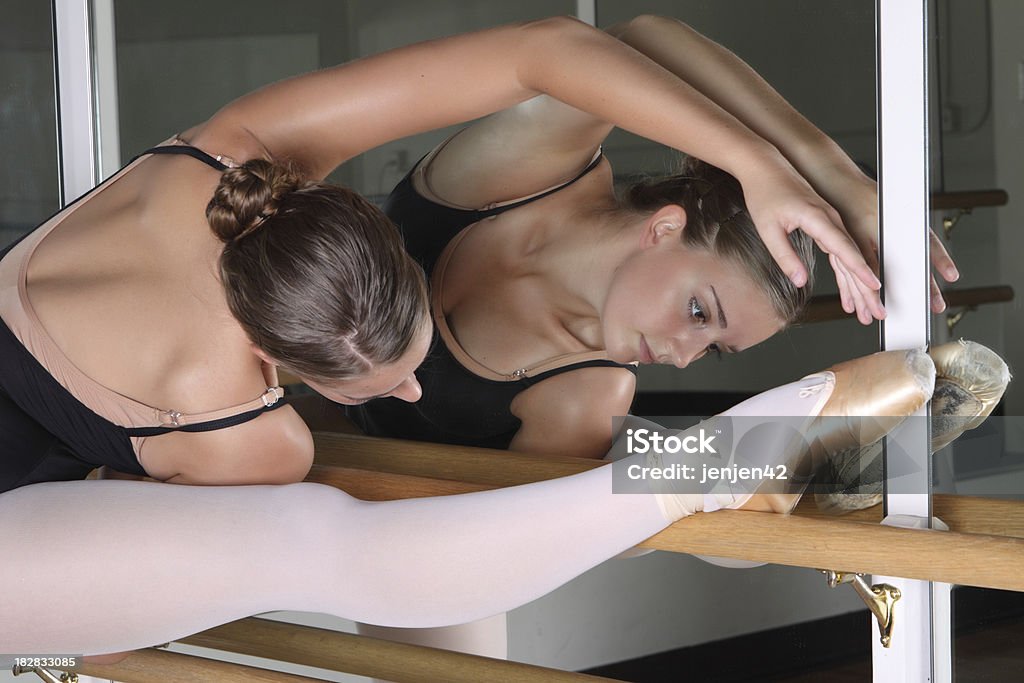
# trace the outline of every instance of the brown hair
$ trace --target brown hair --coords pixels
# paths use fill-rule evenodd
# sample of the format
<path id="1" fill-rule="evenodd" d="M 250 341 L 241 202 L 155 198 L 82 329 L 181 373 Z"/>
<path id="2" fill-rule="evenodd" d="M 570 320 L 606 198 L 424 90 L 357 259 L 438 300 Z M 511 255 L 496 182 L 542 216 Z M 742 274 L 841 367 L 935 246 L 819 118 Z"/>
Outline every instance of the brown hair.
<path id="1" fill-rule="evenodd" d="M 809 273 L 805 287 L 797 288 L 777 264 L 758 234 L 746 207 L 740 183 L 729 173 L 693 157 L 684 157 L 676 174 L 664 178 L 643 180 L 628 188 L 621 200 L 622 207 L 635 212 L 654 212 L 669 204 L 678 204 L 687 212 L 687 222 L 681 238 L 687 246 L 699 247 L 742 266 L 757 285 L 765 291 L 779 317 L 787 324 L 792 323 L 802 311 L 812 291 L 815 258 L 812 239 L 799 230 L 789 233 L 789 241 Z"/>
<path id="2" fill-rule="evenodd" d="M 225 243 L 220 259 L 220 274 L 230 309 L 253 343 L 292 372 L 315 381 L 347 380 L 364 374 L 375 365 L 398 361 L 428 321 L 427 291 L 423 271 L 406 252 L 396 227 L 374 204 L 347 188 L 308 180 L 290 166 L 259 159 L 225 171 L 206 212 L 212 230 Z"/>

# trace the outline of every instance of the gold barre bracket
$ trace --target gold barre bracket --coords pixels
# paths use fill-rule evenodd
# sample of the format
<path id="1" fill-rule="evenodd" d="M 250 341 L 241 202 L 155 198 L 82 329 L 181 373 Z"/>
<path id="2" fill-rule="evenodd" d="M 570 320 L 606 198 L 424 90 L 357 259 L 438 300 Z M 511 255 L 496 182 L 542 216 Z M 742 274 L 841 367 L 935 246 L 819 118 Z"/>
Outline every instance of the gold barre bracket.
<path id="1" fill-rule="evenodd" d="M 962 308 L 955 313 L 947 313 L 946 318 L 947 331 L 952 334 L 957 325 L 968 312 L 975 311 L 977 310 L 977 306 L 973 305 L 969 305 Z"/>
<path id="2" fill-rule="evenodd" d="M 953 228 L 963 216 L 971 214 L 973 207 L 969 208 L 960 208 L 953 216 L 944 216 L 942 219 L 943 233 L 946 240 L 951 238 Z"/>
<path id="3" fill-rule="evenodd" d="M 34 667 L 16 665 L 12 667 L 12 675 L 17 676 L 27 673 L 35 673 L 39 678 L 47 683 L 78 683 L 79 679 L 77 674 L 73 672 L 61 672 L 59 676 L 47 669 L 38 666 Z"/>
<path id="4" fill-rule="evenodd" d="M 818 570 L 826 575 L 829 587 L 833 588 L 843 583 L 850 583 L 874 615 L 878 623 L 881 643 L 886 648 L 890 647 L 894 620 L 894 604 L 902 597 L 899 589 L 889 584 L 881 584 L 869 585 L 860 573 L 839 572 L 832 570 Z"/>

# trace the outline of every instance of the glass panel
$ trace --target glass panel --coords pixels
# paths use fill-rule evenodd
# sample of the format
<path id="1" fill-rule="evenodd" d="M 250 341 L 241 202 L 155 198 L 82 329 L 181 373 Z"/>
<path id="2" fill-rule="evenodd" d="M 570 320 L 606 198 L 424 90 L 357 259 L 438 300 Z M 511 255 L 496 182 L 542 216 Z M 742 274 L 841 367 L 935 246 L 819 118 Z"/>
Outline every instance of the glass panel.
<path id="1" fill-rule="evenodd" d="M 182 0 L 174 3 L 148 4 L 116 2 L 115 14 L 121 148 L 123 159 L 203 120 L 228 101 L 266 83 L 303 72 L 326 67 L 402 45 L 511 22 L 574 12 L 573 0 L 533 0 L 511 3 L 488 0 L 436 0 L 428 3 L 409 0 L 380 0 L 372 3 L 329 0 L 298 0 L 288 3 L 286 12 L 277 0 L 208 2 L 204 0 Z M 345 164 L 331 178 L 372 197 L 383 197 L 422 155 L 452 132 L 441 130 L 385 145 Z"/>
<path id="2" fill-rule="evenodd" d="M 743 665 L 731 655 L 748 652 L 763 668 L 747 674 L 750 680 L 831 680 L 829 674 L 846 675 L 852 680 L 870 680 L 871 665 L 869 619 L 850 585 L 829 590 L 822 575 L 810 569 L 771 566 L 741 571 L 699 566 L 690 557 L 676 556 L 659 559 L 673 570 L 649 579 L 665 607 L 658 623 L 675 638 L 675 660 L 660 654 L 661 670 L 684 670 L 703 680 L 748 680 L 735 673 Z M 637 0 L 628 3 L 600 0 L 597 5 L 598 26 L 607 27 L 644 13 L 677 18 L 737 54 L 755 69 L 797 109 L 841 145 L 852 158 L 873 173 L 876 167 L 875 20 L 873 0 L 781 0 L 769 3 L 740 0 Z M 705 360 L 681 370 L 642 365 L 639 378 L 640 400 L 686 408 L 680 414 L 706 414 L 735 403 L 737 399 L 825 368 L 837 361 L 878 351 L 878 325 L 864 326 L 850 319 L 798 325 L 749 350 L 719 362 Z M 659 174 L 669 171 L 673 155 L 657 144 L 617 130 L 604 146 L 618 179 L 624 183 L 637 174 Z M 814 295 L 833 294 L 837 291 L 830 266 L 819 258 Z M 721 657 L 706 670 L 693 670 L 694 658 L 718 641 Z M 638 611 L 625 617 L 646 625 L 651 616 Z M 627 677 L 631 672 L 622 668 L 596 672 Z M 631 591 L 639 602 L 648 593 L 636 586 Z M 660 651 L 653 641 L 648 642 L 651 653 Z M 626 642 L 631 633 L 618 634 Z M 666 651 L 666 635 L 659 648 Z"/>
<path id="3" fill-rule="evenodd" d="M 647 0 L 627 3 L 608 1 L 598 2 L 598 25 L 606 27 L 644 13 L 676 17 L 731 50 L 754 68 L 799 111 L 840 144 L 851 157 L 873 173 L 876 166 L 876 149 L 874 9 L 873 0 L 842 1 L 788 0 L 780 2 L 747 2 L 743 0 Z M 673 391 L 685 386 L 687 390 L 752 393 L 827 367 L 840 360 L 878 351 L 878 325 L 864 326 L 849 318 L 835 321 L 798 325 L 737 356 L 719 362 L 700 362 L 679 373 L 651 366 L 640 367 L 641 387 L 643 391 Z M 659 174 L 669 167 L 671 156 L 663 147 L 617 130 L 605 145 L 619 178 L 637 174 Z M 837 293 L 833 272 L 824 259 L 818 258 L 814 295 Z"/>
<path id="4" fill-rule="evenodd" d="M 1018 2 L 945 0 L 934 3 L 932 23 L 933 55 L 933 190 L 946 194 L 945 208 L 933 210 L 933 224 L 957 262 L 962 277 L 956 283 L 943 286 L 950 298 L 984 288 L 1011 288 L 1015 292 L 1023 292 L 1024 280 L 1018 261 L 1024 247 L 1024 210 L 1019 196 L 1024 183 L 1022 126 L 1024 122 L 1024 67 L 1018 46 L 1024 25 L 1024 7 Z M 1012 381 L 992 417 L 934 456 L 934 478 L 937 507 L 945 500 L 968 497 L 972 502 L 996 498 L 1024 503 L 1024 388 Z M 1024 597 L 1021 593 L 955 586 L 953 593 L 954 678 L 959 681 L 1006 681 L 1024 662 L 1018 636 L 1024 626 Z M 986 345 L 1005 359 L 1011 368 L 1019 368 L 1024 358 L 1020 344 L 1014 342 L 1024 330 L 1024 313 L 1016 302 L 986 302 L 983 297 L 975 306 L 951 306 L 949 310 L 933 317 L 933 340 L 964 338 Z M 978 514 L 970 521 L 984 525 L 983 532 L 1021 536 L 1021 527 L 1005 512 L 994 516 Z M 993 196 L 949 200 L 949 193 L 992 191 L 1006 192 L 1009 199 Z M 941 224 L 954 223 L 951 231 L 941 231 Z"/>
<path id="5" fill-rule="evenodd" d="M 0 128 L 3 140 L 3 156 L 0 160 L 0 247 L 23 235 L 59 208 L 59 185 L 55 101 L 52 20 L 49 3 L 36 0 L 12 0 L 4 5 L 4 21 L 0 22 L 0 82 L 5 83 L 0 99 Z"/>

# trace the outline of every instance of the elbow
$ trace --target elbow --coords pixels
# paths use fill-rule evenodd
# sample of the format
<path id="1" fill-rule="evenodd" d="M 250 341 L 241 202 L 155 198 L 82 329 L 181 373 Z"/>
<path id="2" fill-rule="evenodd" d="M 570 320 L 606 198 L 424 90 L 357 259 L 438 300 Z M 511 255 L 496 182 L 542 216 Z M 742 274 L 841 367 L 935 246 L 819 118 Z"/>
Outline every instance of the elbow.
<path id="1" fill-rule="evenodd" d="M 687 24 L 675 18 L 652 14 L 642 14 L 609 27 L 606 31 L 611 35 L 624 42 L 629 43 L 631 39 L 644 36 L 669 26 L 682 27 L 692 30 Z"/>
<path id="2" fill-rule="evenodd" d="M 593 40 L 595 36 L 603 36 L 604 32 L 574 17 L 561 15 L 526 22 L 520 26 L 526 37 L 526 43 L 532 55 L 537 48 L 555 45 L 563 46 L 570 45 L 575 42 L 584 42 Z"/>

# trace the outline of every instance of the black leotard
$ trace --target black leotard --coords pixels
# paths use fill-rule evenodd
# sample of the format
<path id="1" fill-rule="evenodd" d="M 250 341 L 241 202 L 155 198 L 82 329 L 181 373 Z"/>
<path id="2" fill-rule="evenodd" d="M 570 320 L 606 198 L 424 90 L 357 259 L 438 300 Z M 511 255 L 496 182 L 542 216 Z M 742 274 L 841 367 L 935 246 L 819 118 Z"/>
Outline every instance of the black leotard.
<path id="1" fill-rule="evenodd" d="M 525 389 L 554 375 L 586 367 L 621 367 L 635 373 L 635 367 L 606 360 L 595 360 L 573 363 L 529 377 L 506 381 L 488 379 L 475 374 L 458 362 L 435 328 L 432 346 L 425 360 L 416 373 L 423 390 L 423 397 L 414 404 L 394 398 L 377 399 L 363 405 L 346 407 L 347 415 L 367 434 L 407 439 L 506 449 L 522 422 L 512 414 L 510 407 L 515 396 Z M 452 239 L 467 226 L 542 198 L 575 182 L 595 168 L 603 157 L 599 156 L 574 179 L 539 195 L 488 210 L 464 210 L 440 205 L 420 195 L 413 187 L 412 178 L 415 167 L 394 189 L 384 204 L 385 213 L 396 223 L 403 235 L 408 252 L 422 265 L 429 279 L 441 254 Z"/>
<path id="2" fill-rule="evenodd" d="M 123 427 L 111 422 L 84 405 L 52 376 L 25 347 L 7 325 L 0 318 L 0 492 L 37 482 L 82 479 L 97 466 L 106 465 L 121 472 L 145 476 L 145 472 L 139 463 L 129 437 L 157 436 L 174 431 L 198 432 L 225 428 L 251 420 L 264 412 L 284 405 L 283 401 L 219 419 L 179 426 Z M 142 154 L 187 154 L 219 170 L 227 167 L 198 149 L 181 145 L 149 149 Z M 1 260 L 22 240 L 18 240 L 0 252 Z"/>

